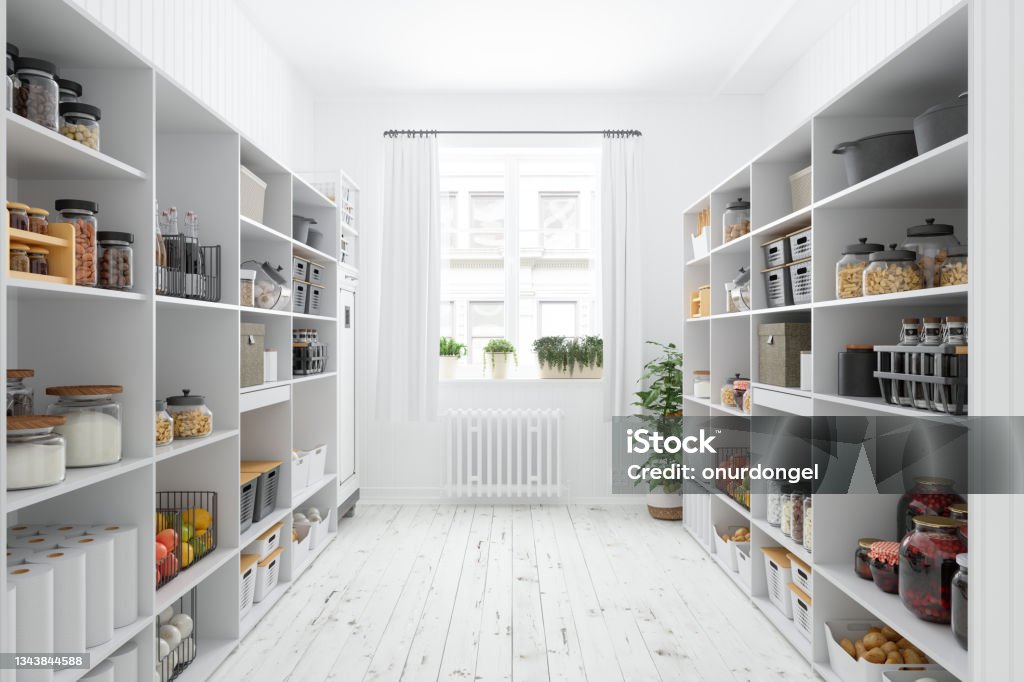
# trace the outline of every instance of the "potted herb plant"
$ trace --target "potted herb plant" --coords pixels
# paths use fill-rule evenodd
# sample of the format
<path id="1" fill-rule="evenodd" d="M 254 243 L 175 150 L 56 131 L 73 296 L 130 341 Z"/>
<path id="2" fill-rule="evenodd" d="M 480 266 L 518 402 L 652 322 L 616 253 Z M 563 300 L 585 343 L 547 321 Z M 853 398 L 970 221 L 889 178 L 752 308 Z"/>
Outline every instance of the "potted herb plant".
<path id="1" fill-rule="evenodd" d="M 484 348 L 485 360 L 485 370 L 489 360 L 491 371 L 491 378 L 496 379 L 505 379 L 507 375 L 509 355 L 518 366 L 518 360 L 515 348 L 512 343 L 505 339 L 493 339 L 488 342 Z"/>
<path id="2" fill-rule="evenodd" d="M 635 392 L 636 400 L 633 404 L 641 409 L 639 417 L 649 429 L 658 431 L 664 436 L 681 436 L 682 375 L 683 357 L 674 343 L 664 344 L 648 341 L 648 344 L 661 348 L 661 354 L 646 364 L 638 383 L 647 387 Z M 682 520 L 681 481 L 648 480 L 649 490 L 646 497 L 648 511 L 653 518 L 665 520 Z M 682 454 L 652 453 L 645 464 L 649 467 L 665 467 L 675 463 L 682 464 Z"/>
<path id="3" fill-rule="evenodd" d="M 575 337 L 549 336 L 538 338 L 533 344 L 533 350 L 537 353 L 541 379 L 561 379 L 568 378 L 591 379 L 601 379 L 603 369 L 603 340 L 597 336 Z"/>
<path id="4" fill-rule="evenodd" d="M 466 352 L 466 346 L 452 338 L 448 337 L 440 337 L 440 358 L 439 362 L 441 379 L 454 379 L 456 375 L 457 366 L 460 359 Z"/>

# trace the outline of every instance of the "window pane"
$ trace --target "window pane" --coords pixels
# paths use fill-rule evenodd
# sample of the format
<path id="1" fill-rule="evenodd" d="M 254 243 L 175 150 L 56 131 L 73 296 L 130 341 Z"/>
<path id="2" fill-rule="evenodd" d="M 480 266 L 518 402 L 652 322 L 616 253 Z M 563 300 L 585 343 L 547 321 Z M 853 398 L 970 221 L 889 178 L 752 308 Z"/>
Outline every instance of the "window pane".
<path id="1" fill-rule="evenodd" d="M 483 360 L 483 349 L 489 340 L 502 338 L 506 337 L 505 326 L 504 301 L 488 301 L 486 302 L 470 302 L 468 306 L 468 323 L 470 343 L 470 353 L 472 362 L 479 362 Z"/>
<path id="2" fill-rule="evenodd" d="M 558 194 L 554 193 L 541 193 L 539 197 L 541 236 L 543 248 L 552 249 L 571 249 L 580 248 L 580 243 L 578 235 L 579 227 L 579 195 L 575 193 Z"/>
<path id="3" fill-rule="evenodd" d="M 440 221 L 442 240 L 442 248 L 457 248 L 457 231 L 458 227 L 457 192 L 442 192 L 440 204 Z"/>
<path id="4" fill-rule="evenodd" d="M 578 335 L 576 316 L 576 302 L 542 302 L 540 305 L 539 336 L 562 336 L 573 337 Z"/>
<path id="5" fill-rule="evenodd" d="M 499 249 L 504 245 L 505 206 L 503 193 L 475 193 L 470 195 L 470 233 L 469 248 L 482 249 Z"/>
<path id="6" fill-rule="evenodd" d="M 440 305 L 440 335 L 455 338 L 454 301 L 442 301 Z"/>

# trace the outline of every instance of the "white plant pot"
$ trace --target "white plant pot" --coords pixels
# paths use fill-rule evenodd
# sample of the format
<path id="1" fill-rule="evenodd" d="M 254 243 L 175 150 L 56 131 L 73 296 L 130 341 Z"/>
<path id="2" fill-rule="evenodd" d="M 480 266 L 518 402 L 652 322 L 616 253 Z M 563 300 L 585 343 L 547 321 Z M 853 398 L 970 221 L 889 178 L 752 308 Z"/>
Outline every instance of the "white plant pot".
<path id="1" fill-rule="evenodd" d="M 660 487 L 653 492 L 646 493 L 646 502 L 650 515 L 656 519 L 665 520 L 680 520 L 682 517 L 682 496 L 678 493 L 670 493 L 658 492 L 662 489 Z"/>
<path id="2" fill-rule="evenodd" d="M 582 367 L 576 366 L 571 373 L 568 369 L 562 370 L 561 368 L 546 364 L 540 364 L 540 379 L 601 379 L 603 375 L 603 368 L 598 366 L 590 367 Z"/>
<path id="3" fill-rule="evenodd" d="M 440 356 L 439 361 L 440 379 L 445 380 L 455 379 L 460 356 Z"/>
<path id="4" fill-rule="evenodd" d="M 488 353 L 485 357 L 485 361 L 491 372 L 491 379 L 507 379 L 508 365 L 510 353 Z"/>

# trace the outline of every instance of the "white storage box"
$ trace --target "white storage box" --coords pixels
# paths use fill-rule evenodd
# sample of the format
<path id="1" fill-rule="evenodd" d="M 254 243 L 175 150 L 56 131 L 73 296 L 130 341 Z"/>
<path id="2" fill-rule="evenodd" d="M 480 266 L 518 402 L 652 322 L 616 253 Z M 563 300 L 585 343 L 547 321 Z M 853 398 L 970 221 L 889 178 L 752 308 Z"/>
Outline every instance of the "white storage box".
<path id="1" fill-rule="evenodd" d="M 752 561 L 750 555 L 750 543 L 737 543 L 736 554 L 738 572 L 742 584 L 749 590 L 752 584 Z"/>
<path id="2" fill-rule="evenodd" d="M 244 166 L 240 166 L 240 211 L 243 216 L 262 224 L 264 217 L 265 195 L 267 184 Z"/>
<path id="3" fill-rule="evenodd" d="M 306 456 L 310 458 L 308 479 L 307 486 L 317 482 L 324 477 L 326 466 L 326 445 L 319 445 L 308 451 Z"/>
<path id="4" fill-rule="evenodd" d="M 295 523 L 294 528 L 299 540 L 292 543 L 292 565 L 294 574 L 294 568 L 304 565 L 310 555 L 312 538 L 311 536 L 312 524 L 308 523 Z"/>
<path id="5" fill-rule="evenodd" d="M 259 557 L 253 554 L 242 554 L 240 557 L 240 572 L 241 576 L 240 589 L 240 618 L 244 617 L 254 603 L 256 581 L 258 569 L 257 565 Z"/>
<path id="6" fill-rule="evenodd" d="M 734 543 L 724 541 L 721 536 L 724 531 L 720 531 L 718 526 L 713 526 L 714 536 L 713 541 L 716 549 L 716 553 L 721 561 L 732 571 L 736 572 L 738 568 L 734 551 L 731 545 Z"/>
<path id="7" fill-rule="evenodd" d="M 309 550 L 312 551 L 322 547 L 326 541 L 329 531 L 331 516 L 336 512 L 332 509 L 328 509 L 327 514 L 322 516 L 322 521 L 311 523 L 310 533 L 311 537 Z"/>
<path id="8" fill-rule="evenodd" d="M 788 618 L 793 618 L 791 599 L 789 595 L 788 586 L 792 580 L 790 562 L 786 555 L 786 550 L 781 547 L 764 547 L 760 549 L 764 554 L 765 569 L 769 600 Z"/>
<path id="9" fill-rule="evenodd" d="M 265 599 L 278 584 L 280 572 L 280 564 L 284 549 L 279 547 L 268 556 L 257 564 L 257 568 L 256 585 L 254 598 L 254 602 L 258 603 Z"/>
<path id="10" fill-rule="evenodd" d="M 296 280 L 308 281 L 309 276 L 310 262 L 296 256 L 293 256 L 292 273 L 292 278 Z"/>
<path id="11" fill-rule="evenodd" d="M 303 456 L 292 456 L 292 492 L 296 493 L 301 491 L 308 486 L 309 477 L 308 474 L 309 470 L 310 458 Z"/>
<path id="12" fill-rule="evenodd" d="M 779 237 L 761 245 L 764 255 L 766 268 L 771 268 L 783 265 L 789 261 L 788 240 L 784 237 Z"/>
<path id="13" fill-rule="evenodd" d="M 312 284 L 324 285 L 326 277 L 325 274 L 325 268 L 317 263 L 309 262 L 308 273 L 308 281 Z"/>
<path id="14" fill-rule="evenodd" d="M 810 303 L 812 299 L 812 262 L 810 258 L 806 258 L 786 265 L 789 275 L 792 298 L 792 303 L 796 305 Z"/>
<path id="15" fill-rule="evenodd" d="M 283 527 L 283 522 L 278 522 L 257 538 L 250 547 L 251 551 L 262 560 L 269 557 L 274 551 L 280 547 L 280 539 Z"/>
<path id="16" fill-rule="evenodd" d="M 813 388 L 813 360 L 812 351 L 801 351 L 800 362 L 800 389 L 806 391 L 811 391 Z"/>
<path id="17" fill-rule="evenodd" d="M 307 311 L 307 303 L 308 293 L 310 285 L 307 283 L 292 279 L 292 313 L 305 314 Z"/>
<path id="18" fill-rule="evenodd" d="M 812 166 L 809 166 L 789 176 L 792 208 L 794 212 L 811 205 L 812 195 Z"/>
<path id="19" fill-rule="evenodd" d="M 709 241 L 710 227 L 706 227 L 700 235 L 691 235 L 694 255 L 694 259 L 702 258 L 708 255 L 710 248 Z"/>
<path id="20" fill-rule="evenodd" d="M 813 597 L 813 586 L 812 569 L 803 559 L 789 552 L 786 556 L 790 559 L 791 565 L 791 569 L 792 581 L 798 588 L 809 596 Z"/>
<path id="21" fill-rule="evenodd" d="M 794 624 L 796 625 L 796 629 L 809 641 L 811 641 L 813 628 L 813 619 L 812 602 L 811 598 L 793 583 L 789 583 L 788 587 Z"/>
<path id="22" fill-rule="evenodd" d="M 278 371 L 277 363 L 278 353 L 276 350 L 264 350 L 264 382 L 267 383 L 277 381 Z"/>
<path id="23" fill-rule="evenodd" d="M 826 642 L 831 670 L 844 682 L 883 682 L 883 674 L 899 671 L 908 666 L 896 664 L 875 664 L 862 660 L 856 660 L 843 650 L 839 643 L 842 639 L 848 639 L 852 642 L 862 639 L 871 627 L 884 627 L 881 622 L 869 620 L 836 620 L 825 623 Z M 922 671 L 941 671 L 940 665 L 932 664 L 913 664 L 913 668 Z M 922 676 L 928 677 L 921 672 Z"/>
<path id="24" fill-rule="evenodd" d="M 960 680 L 953 675 L 943 670 L 934 670 L 930 671 L 916 670 L 901 670 L 883 673 L 882 678 L 884 682 L 923 682 L 927 680 L 933 682 L 960 682 Z"/>
<path id="25" fill-rule="evenodd" d="M 789 244 L 789 248 L 791 260 L 795 262 L 812 257 L 812 239 L 813 231 L 812 227 L 808 226 L 789 234 L 786 238 Z"/>

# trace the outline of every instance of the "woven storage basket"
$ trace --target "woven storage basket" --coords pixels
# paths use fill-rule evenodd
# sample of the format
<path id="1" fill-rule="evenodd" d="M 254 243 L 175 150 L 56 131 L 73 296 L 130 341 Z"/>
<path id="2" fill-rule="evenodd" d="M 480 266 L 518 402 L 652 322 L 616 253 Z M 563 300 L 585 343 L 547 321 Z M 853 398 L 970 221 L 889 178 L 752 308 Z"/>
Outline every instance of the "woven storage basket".
<path id="1" fill-rule="evenodd" d="M 676 508 L 667 508 L 655 507 L 648 505 L 647 508 L 652 517 L 659 520 L 676 521 L 682 521 L 683 513 L 682 507 Z"/>

